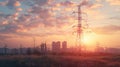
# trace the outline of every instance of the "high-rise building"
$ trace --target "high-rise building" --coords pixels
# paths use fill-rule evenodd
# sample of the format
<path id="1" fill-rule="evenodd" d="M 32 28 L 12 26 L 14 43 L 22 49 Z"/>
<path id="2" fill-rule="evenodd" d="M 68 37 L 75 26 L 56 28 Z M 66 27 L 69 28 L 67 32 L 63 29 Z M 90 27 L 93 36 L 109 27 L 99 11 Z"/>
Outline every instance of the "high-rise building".
<path id="1" fill-rule="evenodd" d="M 62 50 L 65 51 L 67 50 L 67 43 L 68 42 L 64 41 L 62 43 Z"/>
<path id="2" fill-rule="evenodd" d="M 46 52 L 47 50 L 47 48 L 46 43 L 42 43 L 41 46 L 41 52 Z"/>
<path id="3" fill-rule="evenodd" d="M 54 42 L 53 40 L 52 45 L 52 51 L 55 52 L 59 52 L 60 50 L 60 41 Z"/>
<path id="4" fill-rule="evenodd" d="M 52 51 L 55 51 L 56 50 L 55 46 L 56 42 L 53 41 L 52 44 Z"/>

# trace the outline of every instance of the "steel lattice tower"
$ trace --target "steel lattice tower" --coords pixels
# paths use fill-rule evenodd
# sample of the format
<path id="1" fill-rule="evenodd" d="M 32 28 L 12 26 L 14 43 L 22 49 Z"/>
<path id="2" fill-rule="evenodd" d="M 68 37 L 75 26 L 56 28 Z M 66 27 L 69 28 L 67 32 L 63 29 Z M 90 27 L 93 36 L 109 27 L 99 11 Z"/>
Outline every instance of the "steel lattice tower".
<path id="1" fill-rule="evenodd" d="M 82 25 L 82 18 L 81 13 L 82 15 L 81 9 L 81 5 L 78 5 L 78 11 L 77 12 L 78 16 L 78 20 L 76 34 L 77 32 L 77 37 L 76 42 L 78 43 L 76 43 L 79 48 L 80 52 L 81 51 L 82 39 L 82 32 L 83 34 Z"/>

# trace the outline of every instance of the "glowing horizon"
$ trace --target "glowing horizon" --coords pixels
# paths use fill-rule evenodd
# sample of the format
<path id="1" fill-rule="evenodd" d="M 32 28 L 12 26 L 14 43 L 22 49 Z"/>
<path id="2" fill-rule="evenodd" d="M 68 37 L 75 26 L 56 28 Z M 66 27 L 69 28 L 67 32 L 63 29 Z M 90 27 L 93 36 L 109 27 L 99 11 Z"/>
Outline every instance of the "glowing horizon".
<path id="1" fill-rule="evenodd" d="M 76 24 L 77 20 L 77 16 L 71 13 L 74 11 L 77 11 L 77 7 L 76 7 L 82 0 L 73 0 L 69 1 L 63 0 L 58 1 L 56 0 L 32 0 L 28 1 L 22 0 L 10 0 L 12 1 L 6 0 L 0 0 L 0 47 L 3 47 L 5 43 L 8 44 L 8 47 L 19 47 L 20 44 L 23 44 L 24 47 L 32 47 L 33 45 L 33 39 L 31 38 L 35 37 L 36 39 L 36 46 L 39 46 L 42 42 L 46 42 L 48 45 L 49 47 L 53 40 L 54 41 L 67 41 L 69 47 L 74 46 L 75 46 L 75 35 L 73 35 L 74 30 L 73 27 Z M 87 19 L 87 23 L 88 23 L 90 27 L 89 28 L 91 32 L 92 33 L 86 33 L 85 32 L 83 41 L 85 45 L 89 48 L 94 47 L 96 46 L 96 42 L 100 42 L 100 45 L 104 47 L 119 47 L 120 49 L 120 34 L 120 22 L 119 24 L 120 18 L 120 1 L 118 0 L 93 0 L 84 0 L 85 1 L 81 4 L 84 5 L 85 5 L 82 9 L 83 12 L 87 13 L 87 17 L 83 16 L 83 17 Z"/>

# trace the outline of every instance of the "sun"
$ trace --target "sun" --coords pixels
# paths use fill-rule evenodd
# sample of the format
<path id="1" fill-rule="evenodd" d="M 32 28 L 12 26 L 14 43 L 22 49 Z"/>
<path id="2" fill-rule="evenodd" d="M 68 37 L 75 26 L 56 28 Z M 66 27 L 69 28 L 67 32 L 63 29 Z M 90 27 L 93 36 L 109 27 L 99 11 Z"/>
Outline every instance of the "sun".
<path id="1" fill-rule="evenodd" d="M 96 41 L 95 35 L 94 34 L 84 33 L 82 40 L 82 42 L 85 44 L 89 44 L 87 45 L 91 44 Z"/>
<path id="2" fill-rule="evenodd" d="M 97 39 L 97 35 L 93 33 L 86 33 L 83 35 L 82 42 L 82 46 L 86 48 L 87 51 L 94 51 L 94 50 L 96 46 L 95 46 Z"/>

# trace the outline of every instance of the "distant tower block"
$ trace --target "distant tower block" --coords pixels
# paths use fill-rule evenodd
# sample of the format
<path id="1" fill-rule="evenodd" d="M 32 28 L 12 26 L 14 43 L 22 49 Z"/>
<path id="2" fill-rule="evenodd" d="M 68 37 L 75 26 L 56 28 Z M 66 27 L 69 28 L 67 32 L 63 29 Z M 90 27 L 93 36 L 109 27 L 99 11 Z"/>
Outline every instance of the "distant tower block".
<path id="1" fill-rule="evenodd" d="M 47 48 L 46 43 L 42 43 L 41 46 L 41 52 L 46 52 L 47 50 Z"/>
<path id="2" fill-rule="evenodd" d="M 63 51 L 67 49 L 67 42 L 65 41 L 62 42 L 62 47 Z"/>
<path id="3" fill-rule="evenodd" d="M 55 52 L 59 52 L 60 50 L 60 41 L 56 42 L 52 42 L 52 51 Z"/>
<path id="4" fill-rule="evenodd" d="M 55 51 L 56 50 L 55 47 L 56 42 L 53 41 L 52 44 L 52 51 Z"/>

